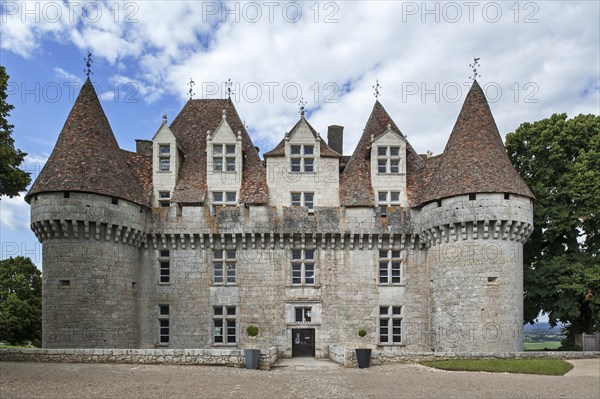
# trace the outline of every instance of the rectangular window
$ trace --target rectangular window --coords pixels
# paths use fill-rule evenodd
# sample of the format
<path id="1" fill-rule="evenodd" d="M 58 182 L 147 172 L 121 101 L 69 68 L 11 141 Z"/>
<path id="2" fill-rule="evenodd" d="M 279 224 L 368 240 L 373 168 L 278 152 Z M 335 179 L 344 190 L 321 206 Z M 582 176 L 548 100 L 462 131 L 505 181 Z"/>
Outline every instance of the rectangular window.
<path id="1" fill-rule="evenodd" d="M 292 285 L 315 285 L 315 270 L 314 249 L 292 249 L 291 269 L 292 275 Z"/>
<path id="2" fill-rule="evenodd" d="M 381 344 L 402 344 L 402 306 L 380 306 L 379 319 L 379 339 Z"/>
<path id="3" fill-rule="evenodd" d="M 236 168 L 236 165 L 235 158 L 226 158 L 226 171 L 231 172 L 235 172 Z"/>
<path id="4" fill-rule="evenodd" d="M 159 164 L 160 162 L 159 170 L 162 172 L 166 172 L 170 171 L 170 158 L 168 157 L 163 157 L 159 158 Z"/>
<path id="5" fill-rule="evenodd" d="M 159 144 L 159 154 L 162 155 L 170 155 L 170 144 Z"/>
<path id="6" fill-rule="evenodd" d="M 213 171 L 216 172 L 222 172 L 223 170 L 223 158 L 219 157 L 214 157 L 213 160 Z"/>
<path id="7" fill-rule="evenodd" d="M 295 307 L 295 322 L 300 323 L 311 323 L 312 308 L 313 307 Z"/>
<path id="8" fill-rule="evenodd" d="M 236 160 L 235 156 L 236 152 L 236 145 L 213 144 L 212 151 L 213 149 L 213 172 L 221 172 L 225 171 L 230 172 L 236 172 Z M 227 157 L 223 156 L 227 154 Z"/>
<path id="9" fill-rule="evenodd" d="M 162 207 L 169 207 L 170 205 L 170 192 L 168 191 L 159 191 L 159 206 Z"/>
<path id="10" fill-rule="evenodd" d="M 166 284 L 170 283 L 170 255 L 169 250 L 160 250 L 158 259 L 159 267 L 159 280 L 158 280 L 160 284 Z"/>
<path id="11" fill-rule="evenodd" d="M 170 340 L 170 324 L 169 320 L 170 314 L 170 309 L 169 305 L 158 305 L 158 327 L 159 331 L 158 338 L 159 345 L 168 345 Z"/>
<path id="12" fill-rule="evenodd" d="M 217 208 L 227 206 L 236 206 L 237 202 L 237 194 L 234 190 L 234 192 L 212 192 L 212 211 L 213 217 L 217 212 Z"/>
<path id="13" fill-rule="evenodd" d="M 380 216 L 387 216 L 387 206 L 395 206 L 400 205 L 400 191 L 392 191 L 388 192 L 382 191 L 384 192 L 378 192 L 378 209 Z"/>
<path id="14" fill-rule="evenodd" d="M 379 250 L 379 284 L 402 284 L 402 278 L 401 269 L 402 265 L 401 252 L 398 250 Z"/>
<path id="15" fill-rule="evenodd" d="M 396 174 L 400 173 L 400 147 L 396 146 L 378 146 L 377 151 L 378 173 Z"/>
<path id="16" fill-rule="evenodd" d="M 213 258 L 213 284 L 236 284 L 236 250 L 215 250 Z"/>
<path id="17" fill-rule="evenodd" d="M 307 207 L 310 211 L 314 210 L 314 193 L 300 192 L 292 192 L 291 195 L 291 206 L 303 206 Z"/>
<path id="18" fill-rule="evenodd" d="M 215 306 L 213 309 L 213 344 L 236 344 L 237 340 L 236 313 L 236 306 Z"/>
<path id="19" fill-rule="evenodd" d="M 314 172 L 314 145 L 290 145 L 291 168 L 291 172 L 296 173 L 302 172 L 306 172 L 310 173 Z"/>

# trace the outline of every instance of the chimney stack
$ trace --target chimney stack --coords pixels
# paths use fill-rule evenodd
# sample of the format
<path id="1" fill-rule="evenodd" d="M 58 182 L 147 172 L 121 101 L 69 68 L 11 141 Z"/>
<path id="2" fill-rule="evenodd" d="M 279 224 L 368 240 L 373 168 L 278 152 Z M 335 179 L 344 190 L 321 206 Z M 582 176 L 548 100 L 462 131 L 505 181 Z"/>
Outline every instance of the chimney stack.
<path id="1" fill-rule="evenodd" d="M 344 127 L 337 125 L 332 125 L 328 127 L 328 133 L 327 138 L 329 147 L 343 156 L 343 131 Z"/>

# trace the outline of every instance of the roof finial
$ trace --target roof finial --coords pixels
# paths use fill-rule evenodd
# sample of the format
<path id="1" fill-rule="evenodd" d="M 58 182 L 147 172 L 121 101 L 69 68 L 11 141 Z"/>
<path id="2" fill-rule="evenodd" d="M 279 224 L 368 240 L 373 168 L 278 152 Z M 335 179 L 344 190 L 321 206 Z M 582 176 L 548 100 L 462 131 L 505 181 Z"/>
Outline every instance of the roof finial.
<path id="1" fill-rule="evenodd" d="M 234 93 L 232 90 L 233 83 L 232 82 L 230 78 L 229 78 L 227 82 L 225 82 L 225 83 L 227 90 L 227 97 L 228 99 L 231 98 L 231 94 L 235 94 Z"/>
<path id="2" fill-rule="evenodd" d="M 374 95 L 378 101 L 378 97 L 381 95 L 380 91 L 381 87 L 377 79 L 376 81 L 376 85 L 372 86 L 374 90 L 375 90 Z"/>
<path id="3" fill-rule="evenodd" d="M 86 58 L 84 58 L 84 61 L 86 61 L 86 69 L 84 69 L 84 73 L 85 72 L 87 77 L 89 78 L 90 75 L 93 74 L 92 69 L 91 71 L 91 66 L 93 62 L 92 57 L 92 53 L 88 51 L 88 54 Z"/>
<path id="4" fill-rule="evenodd" d="M 163 121 L 163 125 L 164 123 L 166 126 L 167 122 L 167 115 L 163 115 L 162 117 Z"/>
<path id="5" fill-rule="evenodd" d="M 387 126 L 387 130 L 391 130 L 391 123 L 388 123 Z"/>
<path id="6" fill-rule="evenodd" d="M 305 107 L 306 103 L 303 99 L 303 97 L 301 97 L 299 102 L 298 103 L 300 106 L 300 111 L 301 117 L 304 117 L 305 113 Z"/>
<path id="7" fill-rule="evenodd" d="M 225 120 L 226 118 L 226 111 L 224 108 L 222 111 L 222 119 Z"/>
<path id="8" fill-rule="evenodd" d="M 188 92 L 190 100 L 193 99 L 193 95 L 195 95 L 195 92 L 193 92 L 193 88 L 195 85 L 195 83 L 191 77 L 190 80 L 188 83 L 189 88 Z"/>
<path id="9" fill-rule="evenodd" d="M 471 76 L 468 78 L 475 81 L 477 78 L 482 76 L 478 73 L 477 69 L 480 65 L 478 62 L 480 58 L 479 57 L 475 57 L 473 63 L 468 65 L 472 68 L 473 72 L 473 76 Z"/>

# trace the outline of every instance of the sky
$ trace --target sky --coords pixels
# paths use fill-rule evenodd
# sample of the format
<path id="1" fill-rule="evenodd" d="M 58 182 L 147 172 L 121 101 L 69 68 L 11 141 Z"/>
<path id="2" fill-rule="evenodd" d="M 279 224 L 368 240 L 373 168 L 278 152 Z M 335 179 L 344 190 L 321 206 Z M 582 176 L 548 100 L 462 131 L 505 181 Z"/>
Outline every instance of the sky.
<path id="1" fill-rule="evenodd" d="M 361 134 L 375 101 L 374 85 L 379 84 L 379 99 L 417 152 L 442 153 L 472 80 L 474 57 L 478 57 L 477 80 L 484 89 L 502 137 L 523 123 L 536 121 L 557 114 L 600 113 L 600 6 L 598 1 L 407 1 L 259 1 L 253 2 L 225 1 L 0 1 L 0 62 L 9 73 L 8 102 L 15 107 L 10 116 L 16 147 L 29 154 L 21 167 L 35 178 L 49 156 L 86 75 L 85 56 L 92 52 L 91 78 L 121 148 L 135 150 L 135 139 L 151 139 L 165 115 L 172 121 L 190 96 L 189 80 L 193 80 L 192 98 L 227 98 L 227 80 L 231 80 L 231 97 L 261 155 L 274 147 L 299 119 L 299 101 L 305 101 L 308 120 L 324 138 L 330 124 L 344 125 L 344 154 L 351 154 Z M 29 229 L 29 207 L 21 197 L 0 199 L 0 259 L 21 255 L 30 257 L 41 268 L 41 245 Z"/>

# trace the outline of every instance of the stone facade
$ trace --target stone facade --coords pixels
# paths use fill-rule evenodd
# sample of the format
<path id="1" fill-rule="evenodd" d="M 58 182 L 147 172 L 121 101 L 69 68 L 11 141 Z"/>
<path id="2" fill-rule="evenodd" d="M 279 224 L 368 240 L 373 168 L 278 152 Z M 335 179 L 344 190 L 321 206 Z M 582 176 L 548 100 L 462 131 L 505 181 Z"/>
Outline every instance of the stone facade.
<path id="1" fill-rule="evenodd" d="M 329 147 L 303 116 L 275 149 L 265 154 L 262 163 L 231 103 L 191 100 L 169 128 L 165 119 L 151 143 L 145 142 L 138 154 L 119 153 L 132 170 L 138 195 L 128 197 L 79 188 L 77 181 L 55 187 L 47 173 L 60 173 L 60 163 L 51 158 L 27 197 L 31 205 L 31 227 L 43 245 L 43 348 L 76 348 L 203 349 L 235 351 L 233 364 L 239 364 L 239 348 L 275 348 L 279 357 L 302 355 L 333 358 L 342 363 L 351 362 L 346 352 L 349 347 L 370 346 L 385 358 L 415 353 L 510 352 L 522 350 L 522 246 L 532 230 L 532 194 L 517 183 L 512 190 L 500 175 L 498 191 L 455 188 L 455 196 L 424 198 L 447 151 L 434 158 L 419 157 L 378 102 L 359 145 L 346 167 L 341 155 Z M 69 119 L 84 105 L 101 110 L 87 81 Z M 489 125 L 490 115 L 484 114 L 487 130 L 477 127 L 475 134 L 488 134 L 502 146 L 495 124 Z M 495 165 L 475 164 L 461 172 L 467 181 L 470 173 L 484 174 Z M 472 98 L 482 102 L 476 82 L 456 124 L 460 126 Z M 206 131 L 190 129 L 199 111 Z M 341 127 L 334 125 L 335 148 L 341 148 Z M 258 337 L 247 337 L 246 328 L 252 324 L 260 329 Z M 81 177 L 87 187 L 95 177 L 92 173 Z M 76 137 L 77 130 L 62 131 L 61 137 Z M 366 329 L 367 337 L 358 338 L 357 330 Z M 387 192 L 385 204 L 378 195 Z M 473 154 L 464 154 L 472 163 Z"/>

